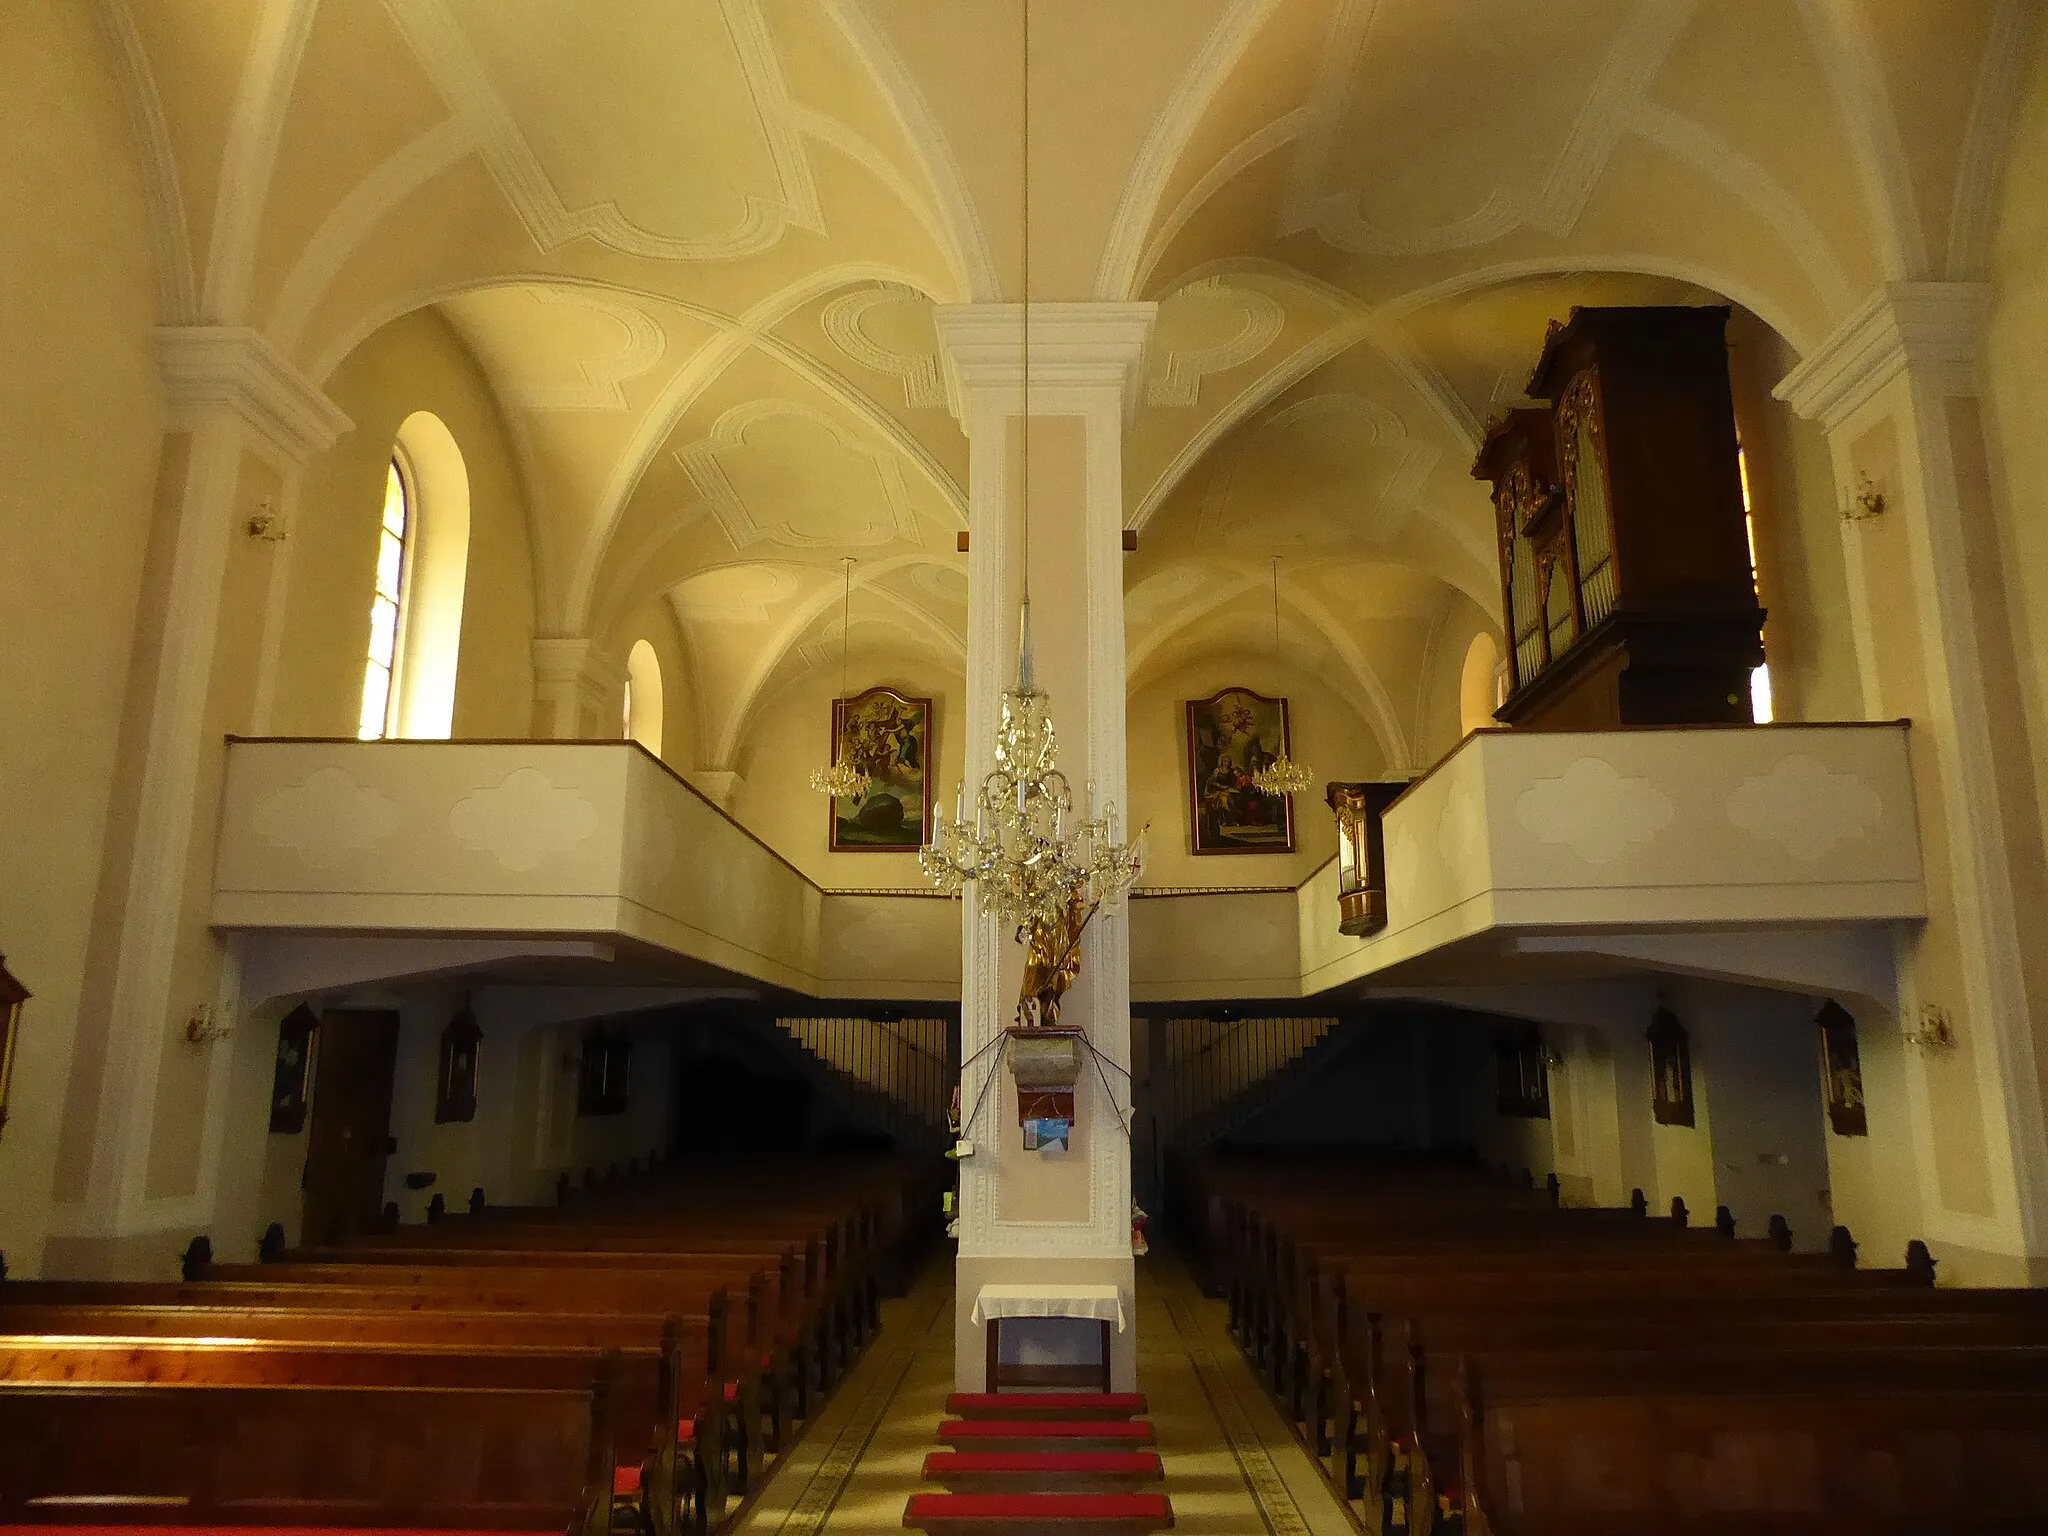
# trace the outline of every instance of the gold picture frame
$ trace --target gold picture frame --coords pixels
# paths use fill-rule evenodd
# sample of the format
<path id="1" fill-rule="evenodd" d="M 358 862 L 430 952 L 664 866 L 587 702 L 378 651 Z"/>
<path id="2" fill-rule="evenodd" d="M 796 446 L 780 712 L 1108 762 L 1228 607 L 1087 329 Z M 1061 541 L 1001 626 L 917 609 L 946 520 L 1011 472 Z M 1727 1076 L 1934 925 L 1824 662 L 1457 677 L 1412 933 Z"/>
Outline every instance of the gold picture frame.
<path id="1" fill-rule="evenodd" d="M 849 761 L 870 779 L 860 797 L 831 797 L 828 803 L 828 847 L 830 852 L 915 852 L 929 842 L 932 814 L 932 700 L 878 685 L 852 697 L 832 701 L 830 762 Z"/>
<path id="2" fill-rule="evenodd" d="M 1292 756 L 1288 699 L 1266 696 L 1248 688 L 1226 687 L 1204 699 L 1187 701 L 1185 708 L 1191 852 L 1197 855 L 1290 854 L 1296 851 L 1293 795 L 1265 793 L 1251 782 L 1253 774 L 1280 755 Z"/>
<path id="3" fill-rule="evenodd" d="M 0 1133 L 4 1133 L 9 1115 L 9 1100 L 12 1076 L 17 1052 L 20 1024 L 24 1006 L 32 994 L 6 969 L 4 956 L 0 956 Z"/>

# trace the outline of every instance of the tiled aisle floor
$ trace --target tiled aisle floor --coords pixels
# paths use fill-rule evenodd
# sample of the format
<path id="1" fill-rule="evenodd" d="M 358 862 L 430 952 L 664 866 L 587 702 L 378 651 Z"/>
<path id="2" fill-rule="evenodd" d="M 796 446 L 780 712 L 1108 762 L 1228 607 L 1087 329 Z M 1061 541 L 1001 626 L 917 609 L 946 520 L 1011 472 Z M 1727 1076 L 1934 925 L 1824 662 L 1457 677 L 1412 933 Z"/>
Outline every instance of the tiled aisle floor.
<path id="1" fill-rule="evenodd" d="M 1147 1395 L 1179 1532 L 1195 1536 L 1350 1536 L 1356 1530 L 1253 1377 L 1225 1329 L 1223 1305 L 1203 1298 L 1183 1269 L 1170 1258 L 1154 1255 L 1138 1262 L 1139 1388 Z M 774 1474 L 738 1529 L 742 1536 L 855 1536 L 899 1531 L 907 1497 L 919 1489 L 922 1458 L 937 1446 L 936 1433 L 951 1386 L 953 1317 L 950 1263 L 932 1267 L 904 1301 L 884 1303 L 884 1330 L 854 1373 Z"/>

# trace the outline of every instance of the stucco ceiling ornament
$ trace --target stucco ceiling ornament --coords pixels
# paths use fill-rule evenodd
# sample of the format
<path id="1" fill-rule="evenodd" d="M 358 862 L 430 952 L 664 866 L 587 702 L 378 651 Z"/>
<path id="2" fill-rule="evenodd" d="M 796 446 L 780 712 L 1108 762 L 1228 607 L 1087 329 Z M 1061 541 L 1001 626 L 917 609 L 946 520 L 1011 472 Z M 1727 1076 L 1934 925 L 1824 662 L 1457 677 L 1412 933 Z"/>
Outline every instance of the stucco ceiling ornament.
<path id="1" fill-rule="evenodd" d="M 860 796 L 868 787 L 869 778 L 847 754 L 836 730 L 834 736 L 834 759 L 828 766 L 813 769 L 809 782 L 814 790 L 836 798 Z M 854 558 L 844 557 L 845 581 L 842 609 L 841 699 L 847 696 L 848 660 L 850 641 L 850 593 Z"/>

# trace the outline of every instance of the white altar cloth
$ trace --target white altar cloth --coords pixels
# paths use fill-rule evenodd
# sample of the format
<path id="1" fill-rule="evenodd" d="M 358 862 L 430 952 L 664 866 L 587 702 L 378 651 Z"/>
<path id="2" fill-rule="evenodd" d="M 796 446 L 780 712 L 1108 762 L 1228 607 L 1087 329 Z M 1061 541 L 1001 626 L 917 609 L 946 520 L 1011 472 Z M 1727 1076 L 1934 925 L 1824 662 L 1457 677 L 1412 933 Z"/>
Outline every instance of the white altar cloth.
<path id="1" fill-rule="evenodd" d="M 1114 1285 L 1058 1284 L 988 1284 L 979 1290 L 970 1318 L 976 1326 L 1003 1317 L 1057 1317 L 1082 1318 L 1114 1322 L 1118 1333 L 1126 1330 L 1125 1306 L 1120 1288 Z"/>

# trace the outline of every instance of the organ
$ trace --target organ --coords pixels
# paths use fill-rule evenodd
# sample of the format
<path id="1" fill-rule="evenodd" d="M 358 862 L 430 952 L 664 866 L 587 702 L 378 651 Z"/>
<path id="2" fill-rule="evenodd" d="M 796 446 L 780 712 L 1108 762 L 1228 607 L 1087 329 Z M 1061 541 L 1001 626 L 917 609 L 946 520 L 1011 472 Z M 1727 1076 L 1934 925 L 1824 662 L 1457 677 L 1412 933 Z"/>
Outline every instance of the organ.
<path id="1" fill-rule="evenodd" d="M 1526 392 L 1540 404 L 1510 411 L 1490 424 L 1472 473 L 1492 484 L 1512 689 L 1496 717 L 1510 724 L 1585 731 L 1627 725 L 1748 723 L 1750 672 L 1763 661 L 1760 609 L 1749 554 L 1735 418 L 1726 364 L 1726 307 L 1575 308 L 1567 322 L 1553 323 Z"/>

